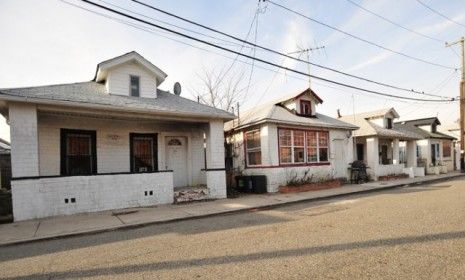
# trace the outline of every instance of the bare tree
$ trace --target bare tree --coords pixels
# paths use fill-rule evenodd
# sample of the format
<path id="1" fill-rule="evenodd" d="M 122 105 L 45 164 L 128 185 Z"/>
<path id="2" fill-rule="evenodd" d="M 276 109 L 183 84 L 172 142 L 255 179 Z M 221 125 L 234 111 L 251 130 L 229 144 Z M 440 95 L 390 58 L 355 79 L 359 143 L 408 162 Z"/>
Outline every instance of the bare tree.
<path id="1" fill-rule="evenodd" d="M 237 102 L 241 102 L 247 87 L 241 86 L 244 82 L 244 71 L 236 72 L 232 72 L 230 68 L 228 69 L 223 68 L 219 71 L 215 70 L 217 69 L 207 70 L 204 66 L 201 72 L 196 74 L 202 84 L 196 89 L 194 88 L 195 93 L 197 94 L 201 103 L 221 109 L 230 111 L 232 106 Z"/>

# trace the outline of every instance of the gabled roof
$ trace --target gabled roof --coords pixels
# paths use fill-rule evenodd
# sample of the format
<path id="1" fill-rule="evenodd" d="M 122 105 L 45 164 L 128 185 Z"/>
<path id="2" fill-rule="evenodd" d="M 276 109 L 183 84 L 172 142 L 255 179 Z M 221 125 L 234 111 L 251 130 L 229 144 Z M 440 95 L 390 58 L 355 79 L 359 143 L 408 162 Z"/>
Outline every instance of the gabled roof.
<path id="1" fill-rule="evenodd" d="M 383 117 L 390 113 L 393 114 L 394 118 L 399 118 L 399 115 L 395 109 L 391 107 L 392 108 L 385 108 L 377 110 L 359 113 L 355 115 L 357 117 L 367 119 L 372 119 L 376 118 Z M 349 117 L 353 117 L 353 115 L 349 115 L 351 116 L 346 116 Z"/>
<path id="2" fill-rule="evenodd" d="M 430 117 L 428 118 L 416 119 L 412 120 L 408 120 L 396 122 L 397 123 L 402 124 L 406 124 L 416 126 L 434 125 L 433 124 L 439 125 L 441 124 L 438 118 L 436 117 Z"/>
<path id="3" fill-rule="evenodd" d="M 384 109 L 361 113 L 353 115 L 348 115 L 340 117 L 339 120 L 345 121 L 359 127 L 359 130 L 354 132 L 354 136 L 363 137 L 375 136 L 380 137 L 393 138 L 397 138 L 403 140 L 417 139 L 421 139 L 421 136 L 415 133 L 410 132 L 406 131 L 401 131 L 395 128 L 389 129 L 379 126 L 369 120 L 376 118 L 383 117 L 390 113 L 394 115 L 394 117 L 399 117 L 398 113 L 392 108 L 388 108 Z"/>
<path id="4" fill-rule="evenodd" d="M 395 128 L 402 131 L 414 133 L 422 136 L 422 138 L 445 139 L 451 140 L 455 140 L 456 138 L 444 133 L 436 131 L 437 132 L 431 132 L 420 128 L 419 126 L 430 126 L 434 124 L 438 125 L 441 123 L 437 117 L 429 117 L 431 118 L 426 118 L 414 120 L 404 121 L 394 123 Z"/>
<path id="5" fill-rule="evenodd" d="M 159 85 L 164 81 L 167 76 L 167 74 L 160 69 L 142 56 L 138 52 L 132 51 L 125 54 L 104 61 L 99 63 L 96 70 L 94 81 L 100 82 L 106 79 L 108 69 L 110 69 L 119 65 L 130 62 L 136 62 L 142 66 L 156 77 L 158 85 Z"/>
<path id="6" fill-rule="evenodd" d="M 286 97 L 275 100 L 253 108 L 240 114 L 239 122 L 238 124 L 238 119 L 225 123 L 225 131 L 229 131 L 233 129 L 240 129 L 254 125 L 268 122 L 280 124 L 314 127 L 339 129 L 356 130 L 358 127 L 337 119 L 318 113 L 313 117 L 306 117 L 297 115 L 292 112 L 280 104 L 299 96 L 294 94 L 292 97 Z"/>
<path id="7" fill-rule="evenodd" d="M 171 116 L 188 117 L 199 117 L 209 119 L 217 119 L 229 120 L 233 119 L 234 115 L 226 111 L 214 108 L 161 90 L 157 90 L 157 98 L 151 98 L 137 97 L 114 95 L 106 93 L 105 85 L 93 81 L 79 83 L 44 86 L 24 88 L 0 89 L 0 100 L 15 101 L 20 101 L 41 104 L 90 108 L 99 108 L 108 110 L 127 111 Z"/>
<path id="8" fill-rule="evenodd" d="M 288 101 L 290 101 L 298 98 L 306 94 L 308 94 L 314 98 L 320 103 L 323 103 L 323 100 L 310 88 L 308 88 L 301 92 L 289 94 L 280 98 L 275 101 L 276 104 L 281 103 L 285 103 Z"/>

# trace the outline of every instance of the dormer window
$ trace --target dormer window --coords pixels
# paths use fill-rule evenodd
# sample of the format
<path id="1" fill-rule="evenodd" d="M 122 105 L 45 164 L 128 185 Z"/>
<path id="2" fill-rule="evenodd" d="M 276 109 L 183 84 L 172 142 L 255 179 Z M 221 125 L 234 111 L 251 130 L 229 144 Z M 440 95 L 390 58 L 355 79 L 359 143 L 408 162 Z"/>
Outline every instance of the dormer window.
<path id="1" fill-rule="evenodd" d="M 310 116 L 312 115 L 311 108 L 311 101 L 303 100 L 301 100 L 300 103 L 300 114 L 304 116 Z"/>
<path id="2" fill-rule="evenodd" d="M 140 95 L 140 80 L 139 76 L 132 76 L 131 74 L 130 79 L 130 95 L 135 97 L 139 97 Z"/>
<path id="3" fill-rule="evenodd" d="M 435 124 L 433 124 L 431 128 L 431 132 L 434 133 L 438 132 L 437 131 L 437 125 Z"/>
<path id="4" fill-rule="evenodd" d="M 392 129 L 392 119 L 391 118 L 387 118 L 386 121 L 387 121 L 386 124 L 387 129 Z"/>

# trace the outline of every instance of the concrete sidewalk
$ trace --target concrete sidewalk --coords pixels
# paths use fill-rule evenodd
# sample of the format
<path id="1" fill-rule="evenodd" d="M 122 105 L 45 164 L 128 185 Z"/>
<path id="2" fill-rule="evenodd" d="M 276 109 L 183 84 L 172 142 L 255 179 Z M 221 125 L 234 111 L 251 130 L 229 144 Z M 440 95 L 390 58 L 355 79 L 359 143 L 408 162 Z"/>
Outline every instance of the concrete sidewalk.
<path id="1" fill-rule="evenodd" d="M 248 195 L 233 199 L 228 199 L 177 205 L 166 205 L 144 208 L 137 208 L 55 217 L 0 225 L 0 246 L 9 245 L 68 236 L 87 234 L 159 223 L 164 223 L 244 211 L 248 211 L 252 209 L 275 207 L 287 204 L 322 199 L 327 199 L 350 194 L 363 193 L 415 184 L 419 184 L 451 179 L 464 175 L 459 173 L 448 173 L 450 174 L 437 175 L 384 182 L 373 182 L 360 185 L 345 185 L 338 188 L 298 193 L 282 194 L 264 194 Z"/>

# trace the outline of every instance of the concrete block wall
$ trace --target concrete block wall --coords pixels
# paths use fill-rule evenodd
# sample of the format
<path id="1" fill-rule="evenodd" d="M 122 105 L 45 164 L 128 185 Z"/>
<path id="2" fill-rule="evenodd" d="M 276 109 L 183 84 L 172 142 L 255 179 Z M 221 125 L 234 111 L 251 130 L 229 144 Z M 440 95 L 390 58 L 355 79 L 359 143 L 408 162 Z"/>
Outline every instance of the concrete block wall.
<path id="1" fill-rule="evenodd" d="M 13 214 L 15 221 L 25 220 L 60 215 L 67 215 L 79 213 L 102 211 L 106 210 L 148 206 L 173 203 L 173 172 L 161 172 L 159 173 L 123 174 L 115 175 L 79 176 L 16 180 L 12 181 Z M 68 204 L 64 200 L 68 198 Z M 71 199 L 75 200 L 74 204 Z"/>
<path id="2" fill-rule="evenodd" d="M 206 145 L 207 161 L 206 182 L 211 198 L 226 198 L 226 177 L 225 170 L 224 135 L 224 125 L 222 121 L 210 121 L 206 131 Z"/>
<path id="3" fill-rule="evenodd" d="M 225 198 L 227 197 L 226 186 L 226 175 L 225 171 L 219 170 L 217 171 L 207 171 L 205 172 L 206 176 L 207 185 L 209 192 L 209 198 L 216 199 L 220 199 Z"/>
<path id="4" fill-rule="evenodd" d="M 12 173 L 12 177 L 16 177 L 39 176 L 39 171 L 38 139 L 37 112 L 36 105 L 17 103 L 11 103 L 9 106 L 10 134 L 11 140 L 11 151 Z"/>

